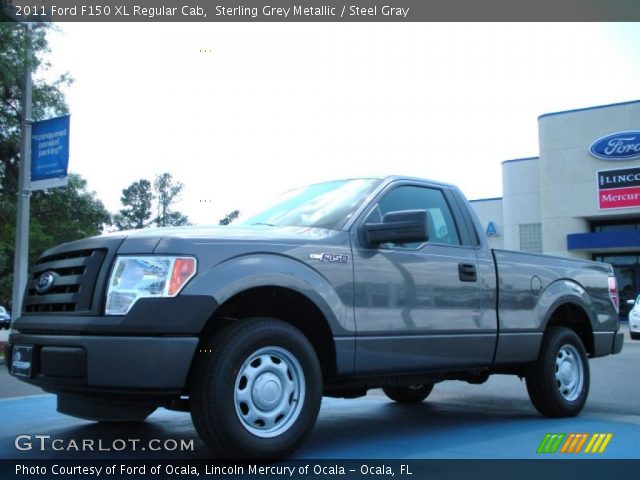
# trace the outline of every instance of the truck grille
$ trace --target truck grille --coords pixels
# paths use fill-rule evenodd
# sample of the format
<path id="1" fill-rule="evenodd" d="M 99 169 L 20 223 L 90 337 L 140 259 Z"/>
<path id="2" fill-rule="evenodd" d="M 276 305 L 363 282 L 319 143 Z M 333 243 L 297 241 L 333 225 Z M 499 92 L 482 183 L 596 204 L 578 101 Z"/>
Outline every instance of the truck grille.
<path id="1" fill-rule="evenodd" d="M 24 303 L 24 311 L 28 313 L 46 313 L 67 312 L 88 313 L 91 309 L 92 299 L 97 277 L 102 264 L 107 253 L 107 249 L 87 249 L 56 254 L 40 258 L 31 271 Z M 36 288 L 37 282 L 41 275 L 50 271 L 54 276 L 53 286 L 40 293 Z"/>

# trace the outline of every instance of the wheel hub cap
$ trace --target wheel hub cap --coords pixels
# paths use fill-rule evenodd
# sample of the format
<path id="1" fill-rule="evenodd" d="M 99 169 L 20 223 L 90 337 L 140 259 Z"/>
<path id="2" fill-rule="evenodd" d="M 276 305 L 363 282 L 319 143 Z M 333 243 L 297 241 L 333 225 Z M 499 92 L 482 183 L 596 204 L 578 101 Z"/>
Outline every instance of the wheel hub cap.
<path id="1" fill-rule="evenodd" d="M 304 402 L 305 392 L 305 382 L 304 373 L 300 364 L 296 357 L 288 351 L 280 347 L 264 347 L 249 355 L 237 373 L 234 390 L 234 403 L 236 414 L 242 426 L 252 434 L 262 438 L 269 438 L 277 436 L 285 432 L 295 423 L 299 416 Z"/>
<path id="2" fill-rule="evenodd" d="M 282 397 L 283 389 L 280 379 L 273 373 L 268 372 L 260 375 L 255 381 L 252 390 L 252 400 L 257 407 L 262 410 L 269 410 L 279 403 Z"/>
<path id="3" fill-rule="evenodd" d="M 573 401 L 577 399 L 581 393 L 584 382 L 584 370 L 581 357 L 574 346 L 569 344 L 563 346 L 558 352 L 555 364 L 555 373 L 556 383 L 560 393 L 566 400 Z"/>

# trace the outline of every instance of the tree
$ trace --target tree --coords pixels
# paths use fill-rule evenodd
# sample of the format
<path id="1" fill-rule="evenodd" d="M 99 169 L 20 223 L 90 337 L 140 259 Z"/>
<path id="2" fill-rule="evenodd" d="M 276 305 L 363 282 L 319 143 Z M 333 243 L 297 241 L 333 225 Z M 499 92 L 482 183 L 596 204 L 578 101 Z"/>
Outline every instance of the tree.
<path id="1" fill-rule="evenodd" d="M 191 225 L 190 221 L 189 221 L 188 217 L 180 212 L 172 212 L 167 213 L 166 220 L 166 226 L 184 226 Z"/>
<path id="2" fill-rule="evenodd" d="M 36 235 L 30 238 L 30 251 L 33 252 L 32 260 L 45 249 L 58 244 L 101 234 L 106 224 L 111 224 L 111 217 L 101 201 L 96 197 L 96 193 L 87 189 L 87 181 L 77 174 L 70 173 L 67 187 L 34 192 L 32 197 L 31 214 L 32 231 L 42 230 L 42 236 Z"/>
<path id="3" fill-rule="evenodd" d="M 157 200 L 157 208 L 158 214 L 155 220 L 156 225 L 160 227 L 169 226 L 176 226 L 189 225 L 188 217 L 180 212 L 175 212 L 171 210 L 172 204 L 178 200 L 184 186 L 181 182 L 174 181 L 172 175 L 168 173 L 163 173 L 156 176 L 154 183 L 154 189 Z"/>
<path id="4" fill-rule="evenodd" d="M 0 22 L 0 304 L 5 305 L 9 304 L 12 292 L 17 194 L 18 188 L 19 147 L 24 70 L 24 28 L 16 23 Z M 93 192 L 88 192 L 86 181 L 79 176 L 71 174 L 68 187 L 33 192 L 31 202 L 30 240 L 29 259 L 31 264 L 45 250 L 57 244 L 101 233 L 105 224 L 110 223 L 110 216 Z M 33 121 L 69 113 L 61 88 L 72 83 L 69 75 L 63 75 L 53 81 L 35 80 L 33 84 L 32 113 Z M 46 33 L 51 27 L 43 24 L 32 33 L 32 46 L 33 54 L 30 60 L 34 72 L 45 70 L 50 66 L 45 59 L 48 48 Z"/>
<path id="5" fill-rule="evenodd" d="M 25 64 L 24 52 L 25 38 L 24 28 L 16 23 L 0 22 L 0 194 L 15 197 L 17 190 L 21 117 L 22 113 L 21 105 Z M 65 74 L 50 82 L 40 79 L 34 80 L 32 91 L 32 116 L 34 121 L 68 113 L 68 109 L 61 88 L 69 85 L 73 82 L 69 75 Z M 44 59 L 49 50 L 45 33 L 51 28 L 48 24 L 42 24 L 32 32 L 32 54 L 30 61 L 34 73 L 48 69 L 51 65 Z"/>
<path id="6" fill-rule="evenodd" d="M 228 225 L 238 218 L 239 214 L 240 214 L 239 210 L 235 210 L 225 215 L 225 217 L 219 221 L 219 225 Z"/>
<path id="7" fill-rule="evenodd" d="M 154 197 L 150 181 L 145 179 L 140 179 L 122 190 L 121 202 L 125 208 L 121 209 L 114 217 L 114 223 L 118 230 L 123 230 L 140 229 L 149 226 L 151 215 L 152 217 L 152 204 Z"/>
<path id="8" fill-rule="evenodd" d="M 29 264 L 32 265 L 40 254 L 45 250 L 59 244 L 100 234 L 110 222 L 110 216 L 101 201 L 97 199 L 95 193 L 87 190 L 87 181 L 77 174 L 70 174 L 67 187 L 32 192 L 31 204 L 29 252 Z M 8 220 L 0 222 L 0 304 L 7 305 L 11 299 L 15 237 L 16 204 L 14 198 L 3 195 L 0 199 L 0 215 Z"/>

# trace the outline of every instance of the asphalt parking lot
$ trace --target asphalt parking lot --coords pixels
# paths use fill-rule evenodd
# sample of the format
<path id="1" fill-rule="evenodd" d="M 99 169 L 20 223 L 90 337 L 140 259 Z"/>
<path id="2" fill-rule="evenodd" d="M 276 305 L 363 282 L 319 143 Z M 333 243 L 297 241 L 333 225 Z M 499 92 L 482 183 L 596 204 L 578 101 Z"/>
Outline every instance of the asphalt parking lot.
<path id="1" fill-rule="evenodd" d="M 390 401 L 378 390 L 363 398 L 352 400 L 324 399 L 318 423 L 308 440 L 294 457 L 306 459 L 441 459 L 480 458 L 494 459 L 513 458 L 596 458 L 587 454 L 537 454 L 536 450 L 546 433 L 613 433 L 612 438 L 604 453 L 596 454 L 597 458 L 640 459 L 640 378 L 637 373 L 640 362 L 640 341 L 631 341 L 628 336 L 620 354 L 591 361 L 591 392 L 584 411 L 579 417 L 568 419 L 545 419 L 536 412 L 529 402 L 524 384 L 512 376 L 495 376 L 483 385 L 470 385 L 460 382 L 439 383 L 427 401 L 418 405 L 399 405 Z M 210 454 L 196 435 L 188 414 L 159 409 L 143 424 L 102 425 L 61 415 L 55 411 L 55 397 L 13 379 L 2 365 L 0 369 L 0 417 L 0 458 L 22 459 L 45 458 L 205 458 Z M 51 436 L 65 441 L 87 439 L 110 446 L 115 439 L 141 439 L 136 450 L 89 452 L 38 450 L 18 451 L 13 444 L 18 434 Z M 142 446 L 151 439 L 193 440 L 193 451 L 153 451 Z"/>

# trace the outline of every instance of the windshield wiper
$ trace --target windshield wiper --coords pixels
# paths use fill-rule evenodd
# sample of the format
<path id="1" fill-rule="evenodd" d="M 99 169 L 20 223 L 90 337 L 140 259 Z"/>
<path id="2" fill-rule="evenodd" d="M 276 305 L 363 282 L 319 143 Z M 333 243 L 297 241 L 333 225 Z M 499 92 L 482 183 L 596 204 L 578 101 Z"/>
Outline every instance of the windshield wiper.
<path id="1" fill-rule="evenodd" d="M 254 226 L 260 225 L 274 227 L 276 226 L 273 224 L 266 223 L 262 223 L 258 222 L 260 223 L 255 223 L 250 226 Z"/>

